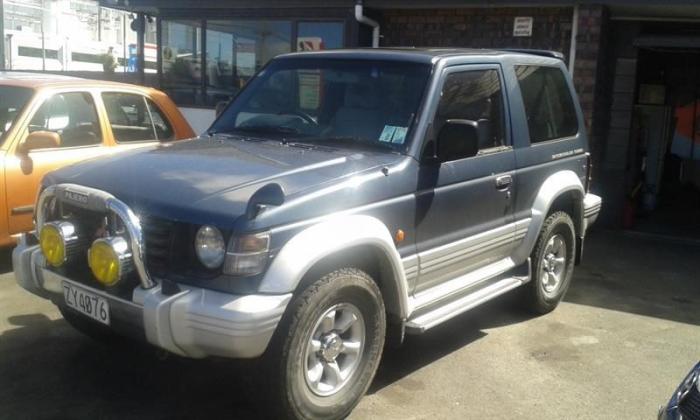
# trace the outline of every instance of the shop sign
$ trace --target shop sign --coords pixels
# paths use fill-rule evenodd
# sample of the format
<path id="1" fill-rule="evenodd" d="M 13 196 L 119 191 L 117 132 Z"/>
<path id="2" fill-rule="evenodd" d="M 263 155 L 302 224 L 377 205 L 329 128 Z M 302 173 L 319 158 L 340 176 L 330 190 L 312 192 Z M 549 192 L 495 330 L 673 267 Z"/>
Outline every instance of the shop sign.
<path id="1" fill-rule="evenodd" d="M 533 21 L 533 17 L 525 17 L 521 16 L 519 17 L 515 17 L 514 21 L 513 32 L 514 37 L 532 37 Z"/>

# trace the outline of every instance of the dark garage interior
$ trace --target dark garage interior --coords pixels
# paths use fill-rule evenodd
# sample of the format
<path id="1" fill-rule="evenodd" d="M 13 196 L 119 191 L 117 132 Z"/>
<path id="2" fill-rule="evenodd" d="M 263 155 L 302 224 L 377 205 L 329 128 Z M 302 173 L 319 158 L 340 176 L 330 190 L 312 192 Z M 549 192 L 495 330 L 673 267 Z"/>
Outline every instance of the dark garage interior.
<path id="1" fill-rule="evenodd" d="M 640 47 L 638 64 L 637 95 L 633 112 L 630 146 L 629 183 L 628 202 L 624 221 L 625 227 L 656 233 L 694 237 L 700 237 L 700 181 L 697 162 L 700 157 L 698 118 L 700 114 L 698 109 L 700 65 L 700 50 L 683 48 L 655 47 Z"/>

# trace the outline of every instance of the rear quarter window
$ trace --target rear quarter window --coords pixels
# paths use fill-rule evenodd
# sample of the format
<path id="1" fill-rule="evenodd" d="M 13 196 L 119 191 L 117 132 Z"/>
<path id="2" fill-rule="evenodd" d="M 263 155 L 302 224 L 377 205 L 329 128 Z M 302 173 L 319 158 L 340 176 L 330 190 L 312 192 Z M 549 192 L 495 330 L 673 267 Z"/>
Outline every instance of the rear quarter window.
<path id="1" fill-rule="evenodd" d="M 526 65 L 517 65 L 515 69 L 523 99 L 531 143 L 537 143 L 574 136 L 578 131 L 578 122 L 573 100 L 567 81 L 561 69 L 557 67 L 553 67 Z"/>
<path id="2" fill-rule="evenodd" d="M 151 99 L 138 94 L 117 92 L 104 92 L 102 97 L 115 140 L 120 143 L 129 142 L 152 141 L 167 141 L 174 139 L 174 132 L 167 118 Z"/>

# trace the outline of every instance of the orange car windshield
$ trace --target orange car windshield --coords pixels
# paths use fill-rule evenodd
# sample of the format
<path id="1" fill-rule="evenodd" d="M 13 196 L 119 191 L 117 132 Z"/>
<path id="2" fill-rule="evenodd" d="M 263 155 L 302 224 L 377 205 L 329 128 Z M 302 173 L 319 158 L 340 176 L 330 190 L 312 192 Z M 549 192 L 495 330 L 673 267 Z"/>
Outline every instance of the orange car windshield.
<path id="1" fill-rule="evenodd" d="M 4 142 L 6 135 L 11 129 L 14 122 L 31 98 L 34 92 L 29 88 L 10 86 L 0 86 L 0 145 Z"/>

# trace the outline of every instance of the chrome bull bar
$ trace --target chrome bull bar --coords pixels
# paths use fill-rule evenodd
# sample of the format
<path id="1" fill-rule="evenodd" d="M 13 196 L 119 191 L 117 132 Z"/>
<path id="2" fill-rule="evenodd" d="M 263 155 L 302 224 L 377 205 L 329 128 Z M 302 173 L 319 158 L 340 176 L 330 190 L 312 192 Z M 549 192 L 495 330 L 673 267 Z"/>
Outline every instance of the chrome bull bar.
<path id="1" fill-rule="evenodd" d="M 66 202 L 72 205 L 88 210 L 105 213 L 109 212 L 121 219 L 129 236 L 133 262 L 139 277 L 141 285 L 144 289 L 152 288 L 157 285 L 151 278 L 145 267 L 145 241 L 139 218 L 126 204 L 107 192 L 100 190 L 75 184 L 58 184 L 49 186 L 41 192 L 37 201 L 36 210 L 36 226 L 39 236 L 46 219 L 47 206 L 54 197 L 59 202 Z"/>

